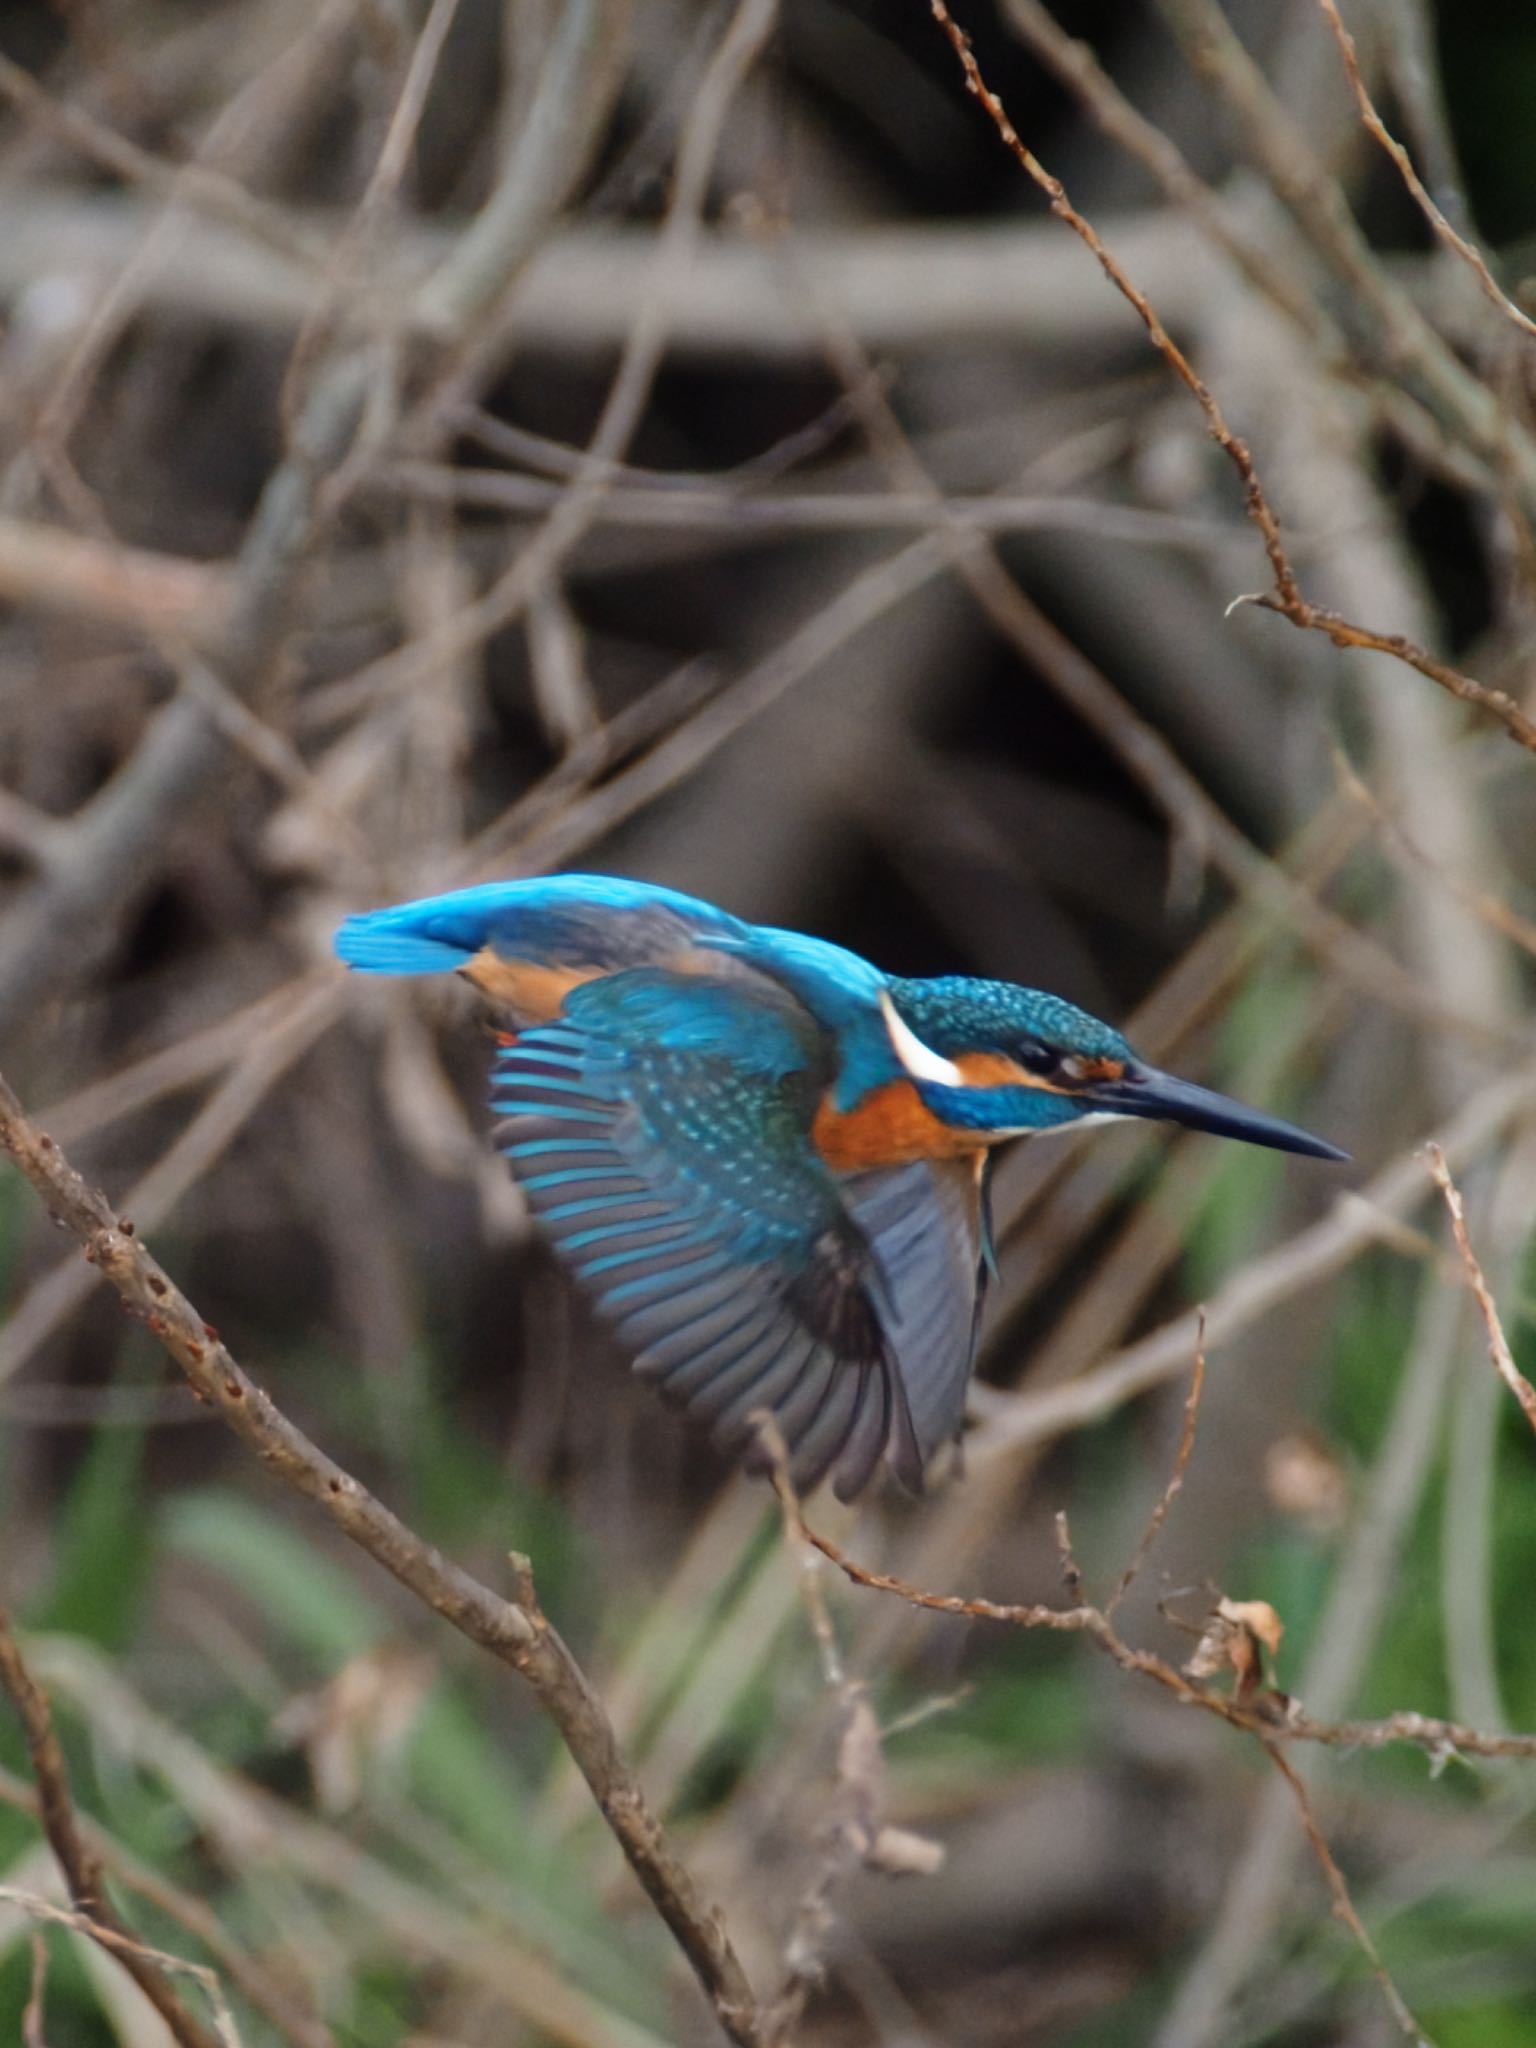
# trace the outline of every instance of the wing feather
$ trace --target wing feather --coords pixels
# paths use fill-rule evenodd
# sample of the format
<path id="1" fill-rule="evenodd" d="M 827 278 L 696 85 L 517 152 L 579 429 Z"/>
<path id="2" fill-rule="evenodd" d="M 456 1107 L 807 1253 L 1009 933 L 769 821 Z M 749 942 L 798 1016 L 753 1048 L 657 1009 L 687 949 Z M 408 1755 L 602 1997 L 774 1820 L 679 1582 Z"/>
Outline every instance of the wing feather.
<path id="1" fill-rule="evenodd" d="M 825 1046 L 792 1000 L 755 983 L 638 969 L 578 987 L 555 1022 L 522 1034 L 499 1058 L 492 1103 L 508 1118 L 500 1138 L 536 1217 L 631 1351 L 637 1371 L 712 1429 L 723 1448 L 757 1463 L 748 1417 L 760 1406 L 772 1411 L 788 1444 L 795 1483 L 808 1488 L 831 1471 L 845 1494 L 868 1484 L 885 1450 L 910 1481 L 916 1443 L 877 1296 L 884 1283 L 838 1183 L 813 1154 L 809 1129 L 825 1076 Z"/>
<path id="2" fill-rule="evenodd" d="M 966 1395 L 974 1365 L 987 1276 L 985 1186 L 973 1162 L 961 1159 L 919 1162 L 852 1175 L 841 1184 L 851 1212 L 864 1233 L 884 1275 L 886 1298 L 881 1315 L 908 1410 L 918 1466 L 925 1467 L 943 1444 L 958 1436 L 963 1425 Z"/>

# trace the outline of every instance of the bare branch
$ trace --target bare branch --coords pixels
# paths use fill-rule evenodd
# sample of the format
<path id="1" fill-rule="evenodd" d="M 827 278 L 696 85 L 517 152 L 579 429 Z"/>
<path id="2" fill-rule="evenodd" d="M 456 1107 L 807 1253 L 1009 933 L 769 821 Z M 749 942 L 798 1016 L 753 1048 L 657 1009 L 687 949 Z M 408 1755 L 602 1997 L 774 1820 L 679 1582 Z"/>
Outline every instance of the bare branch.
<path id="1" fill-rule="evenodd" d="M 1211 1342 L 1221 1343 L 1303 1289 L 1340 1270 L 1365 1245 L 1379 1239 L 1382 1215 L 1397 1216 L 1423 1198 L 1423 1168 L 1417 1145 L 1393 1161 L 1362 1190 L 1340 1197 L 1331 1213 L 1243 1267 L 1211 1300 L 1206 1311 Z M 1196 1315 L 1191 1311 L 1175 1318 L 1067 1385 L 993 1400 L 981 1427 L 967 1441 L 973 1462 L 1099 1420 L 1139 1394 L 1178 1376 L 1185 1368 L 1197 1335 Z M 1456 1164 L 1482 1155 L 1514 1119 L 1528 1115 L 1536 1098 L 1536 1073 L 1501 1074 L 1474 1095 L 1441 1128 L 1438 1141 Z"/>
<path id="2" fill-rule="evenodd" d="M 128 1934 L 101 1923 L 100 1917 L 81 1910 L 69 1911 L 9 1885 L 0 1885 L 0 1900 L 36 1920 L 64 1927 L 89 1937 L 127 1967 L 145 1989 L 142 1973 L 156 1972 L 162 1980 L 174 1974 L 183 1974 L 198 1981 L 214 2010 L 214 2035 L 199 2037 L 216 2040 L 224 2048 L 241 2048 L 239 2033 L 215 1971 L 149 1946 Z M 176 2039 L 192 2038 L 182 2033 L 174 2020 L 162 2014 Z"/>
<path id="3" fill-rule="evenodd" d="M 87 1847 L 116 1883 L 139 1896 L 198 1940 L 214 1959 L 220 1971 L 295 2048 L 338 2048 L 333 2033 L 317 2016 L 297 2005 L 291 1992 L 274 1981 L 268 1970 L 231 1940 L 203 1899 L 195 1898 L 147 1868 L 86 1815 L 78 1815 L 78 1827 Z M 36 1788 L 0 1768 L 0 1803 L 38 1817 L 42 1798 Z"/>
<path id="4" fill-rule="evenodd" d="M 1266 497 L 1248 444 L 1231 429 L 1218 400 L 1166 329 L 1152 305 L 1087 220 L 1072 203 L 1062 183 L 1044 167 L 1020 137 L 1000 99 L 986 83 L 968 39 L 943 0 L 930 0 L 932 11 L 956 53 L 968 85 L 990 117 L 1008 149 L 1048 199 L 1052 209 L 1091 250 L 1109 280 L 1134 308 L 1151 342 L 1199 405 L 1211 436 L 1234 467 L 1242 486 L 1245 510 L 1260 534 L 1275 583 L 1270 593 L 1239 599 L 1279 613 L 1298 627 L 1322 631 L 1337 645 L 1390 653 L 1460 699 L 1494 716 L 1517 743 L 1536 753 L 1536 725 L 1506 693 L 1462 674 L 1403 636 L 1358 626 L 1306 600 L 1287 553 L 1276 516 Z"/>
<path id="5" fill-rule="evenodd" d="M 562 1736 L 632 1869 L 676 1939 L 729 2038 L 741 2048 L 762 2048 L 756 2002 L 718 1910 L 706 1901 L 677 1857 L 618 1747 L 600 1700 L 534 1598 L 529 1574 L 519 1602 L 506 1601 L 427 1544 L 354 1478 L 309 1440 L 247 1375 L 146 1248 L 69 1164 L 56 1144 L 29 1121 L 8 1086 L 0 1079 L 0 1143 L 59 1222 L 77 1238 L 86 1257 L 116 1290 L 129 1312 L 144 1322 L 204 1401 L 243 1439 L 282 1482 L 320 1506 L 337 1527 L 442 1618 L 520 1674 Z M 211 2048 L 207 2036 L 188 2037 L 188 2048 Z"/>
<path id="6" fill-rule="evenodd" d="M 1182 1489 L 1194 1445 L 1206 1375 L 1205 1340 L 1205 1316 L 1203 1309 L 1198 1312 L 1198 1331 L 1190 1391 L 1186 1400 L 1180 1439 L 1170 1476 L 1134 1552 L 1105 1608 L 1106 1615 L 1112 1618 L 1137 1577 L 1160 1533 L 1176 1497 Z"/>
<path id="7" fill-rule="evenodd" d="M 1467 1228 L 1463 1200 L 1452 1179 L 1441 1146 L 1431 1143 L 1426 1149 L 1434 1179 L 1443 1194 L 1466 1277 L 1484 1323 L 1490 1356 L 1498 1373 L 1509 1388 L 1534 1431 L 1536 1427 L 1536 1388 L 1515 1364 L 1495 1301 L 1473 1248 Z"/>
<path id="8" fill-rule="evenodd" d="M 173 163 L 144 150 L 77 107 L 53 99 L 28 71 L 8 57 L 0 54 L 0 93 L 35 123 L 126 182 L 144 187 L 163 199 L 180 199 L 291 259 L 322 273 L 326 258 L 325 246 L 299 227 L 286 214 L 255 197 L 238 181 L 199 163 Z"/>
<path id="9" fill-rule="evenodd" d="M 68 1920 L 119 1959 L 160 2015 L 180 2048 L 217 2048 L 216 2038 L 186 2007 L 167 1974 L 167 1959 L 142 1947 L 107 1898 L 100 1861 L 84 1840 L 78 1823 L 64 1757 L 53 1728 L 49 1700 L 28 1669 L 4 1611 L 0 1609 L 0 1682 L 20 1716 L 39 1797 L 39 1818 L 62 1873 L 75 1911 Z M 190 1965 L 179 1965 L 208 1981 L 213 1976 Z"/>
<path id="10" fill-rule="evenodd" d="M 1360 114 L 1361 122 L 1396 164 L 1406 187 L 1438 238 L 1471 268 L 1481 289 L 1490 302 L 1525 334 L 1536 338 L 1536 323 L 1503 292 L 1481 252 L 1452 225 L 1419 176 L 1408 150 L 1392 136 L 1383 122 L 1361 74 L 1356 45 L 1339 12 L 1336 0 L 1318 0 L 1339 48 L 1346 75 Z"/>
<path id="11" fill-rule="evenodd" d="M 1420 2027 L 1387 1970 L 1376 1945 L 1355 1908 L 1344 1876 L 1317 1821 L 1306 1783 L 1278 1745 L 1268 1740 L 1264 1747 L 1293 1794 L 1306 1836 L 1330 1891 L 1335 1915 L 1343 1922 L 1367 1958 L 1393 2018 L 1406 2037 L 1423 2048 L 1429 2048 Z"/>

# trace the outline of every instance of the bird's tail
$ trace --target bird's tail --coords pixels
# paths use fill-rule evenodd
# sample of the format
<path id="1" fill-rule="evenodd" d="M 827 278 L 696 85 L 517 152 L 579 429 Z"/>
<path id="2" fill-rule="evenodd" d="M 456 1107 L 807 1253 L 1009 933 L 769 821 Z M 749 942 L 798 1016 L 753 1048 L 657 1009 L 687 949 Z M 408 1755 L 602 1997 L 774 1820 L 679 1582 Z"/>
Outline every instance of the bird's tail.
<path id="1" fill-rule="evenodd" d="M 491 920 L 483 906 L 465 906 L 459 899 L 479 892 L 467 891 L 393 906 L 348 917 L 335 933 L 334 945 L 337 955 L 350 966 L 364 972 L 392 974 L 447 972 L 457 969 L 476 954 L 485 942 Z"/>
<path id="2" fill-rule="evenodd" d="M 620 877 L 566 874 L 486 883 L 349 917 L 335 934 L 335 951 L 351 966 L 365 972 L 396 974 L 447 972 L 463 966 L 489 946 L 502 955 L 543 964 L 581 964 L 607 972 L 664 961 L 705 934 L 745 934 L 747 927 L 712 905 L 659 886 Z"/>

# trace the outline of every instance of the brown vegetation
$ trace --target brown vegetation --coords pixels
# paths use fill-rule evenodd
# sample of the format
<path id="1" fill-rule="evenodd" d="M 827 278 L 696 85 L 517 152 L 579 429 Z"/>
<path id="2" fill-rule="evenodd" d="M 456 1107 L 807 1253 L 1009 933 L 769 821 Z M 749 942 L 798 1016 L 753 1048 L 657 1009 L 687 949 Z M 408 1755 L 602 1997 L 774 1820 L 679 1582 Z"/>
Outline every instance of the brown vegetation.
<path id="1" fill-rule="evenodd" d="M 650 2045 L 665 2041 L 1277 2044 L 1532 2041 L 1535 1722 L 1528 1283 L 1536 1077 L 1524 996 L 1536 937 L 1535 446 L 1529 293 L 1477 234 L 1422 5 L 1099 8 L 1090 49 L 1038 3 L 493 0 L 87 0 L 12 9 L 0 31 L 0 860 L 0 1139 L 76 1246 L 7 1200 L 0 1682 L 17 1711 L 0 1771 L 0 2018 L 27 2041 Z M 1129 1024 L 1139 1046 L 1350 1143 L 1360 1167 L 1339 1180 L 1147 1129 L 1019 1148 L 1000 1178 L 1001 1278 L 961 1473 L 856 1521 L 733 1478 L 635 1387 L 540 1259 L 477 1110 L 483 1027 L 462 987 L 348 984 L 328 948 L 346 910 L 495 874 L 616 866 L 854 944 L 897 971 L 978 971 L 1051 986 Z"/>

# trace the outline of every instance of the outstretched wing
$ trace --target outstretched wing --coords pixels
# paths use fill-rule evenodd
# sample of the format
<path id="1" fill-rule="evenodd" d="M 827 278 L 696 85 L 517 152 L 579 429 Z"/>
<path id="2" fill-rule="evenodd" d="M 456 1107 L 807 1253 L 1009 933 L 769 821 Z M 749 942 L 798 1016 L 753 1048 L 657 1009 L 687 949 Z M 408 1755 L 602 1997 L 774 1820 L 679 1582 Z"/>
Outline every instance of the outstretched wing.
<path id="1" fill-rule="evenodd" d="M 917 1162 L 852 1174 L 838 1182 L 854 1219 L 868 1241 L 885 1283 L 880 1309 L 888 1343 L 903 1390 L 923 1466 L 960 1433 L 975 1356 L 990 1262 L 985 1159 L 980 1156 Z"/>
<path id="2" fill-rule="evenodd" d="M 536 1216 L 631 1350 L 637 1370 L 711 1428 L 724 1449 L 754 1456 L 749 1414 L 770 1409 L 787 1443 L 795 1484 L 808 1489 L 830 1472 L 845 1499 L 867 1486 L 885 1453 L 904 1482 L 918 1486 L 923 1464 L 879 1304 L 883 1276 L 833 1177 L 814 1155 L 808 1133 L 825 1078 L 825 1045 L 796 1003 L 773 988 L 640 968 L 573 989 L 557 1022 L 526 1032 L 499 1057 L 492 1101 L 509 1119 L 497 1136 Z"/>

